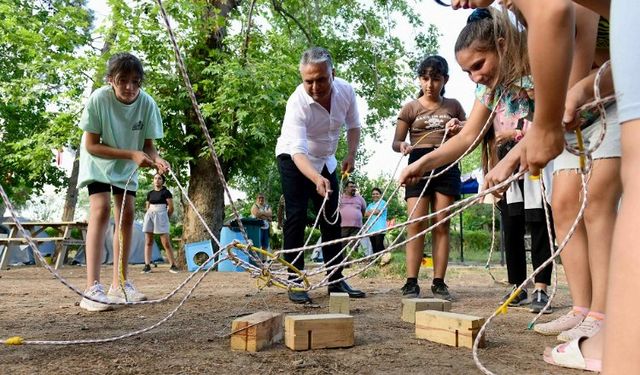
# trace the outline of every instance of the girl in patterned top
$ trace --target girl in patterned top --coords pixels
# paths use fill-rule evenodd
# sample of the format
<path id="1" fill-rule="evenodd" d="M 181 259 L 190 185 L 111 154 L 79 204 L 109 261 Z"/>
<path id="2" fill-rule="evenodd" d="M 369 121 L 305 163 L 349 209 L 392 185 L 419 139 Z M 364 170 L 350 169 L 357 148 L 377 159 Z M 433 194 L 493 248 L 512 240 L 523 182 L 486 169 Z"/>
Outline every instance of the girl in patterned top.
<path id="1" fill-rule="evenodd" d="M 516 142 L 528 128 L 533 116 L 533 85 L 529 76 L 526 49 L 523 43 L 524 35 L 509 20 L 505 12 L 492 8 L 476 10 L 469 18 L 468 23 L 461 32 L 455 46 L 456 57 L 460 66 L 477 85 L 476 98 L 470 117 L 458 135 L 433 152 L 424 156 L 418 161 L 408 166 L 401 174 L 400 182 L 410 184 L 418 179 L 414 176 L 421 176 L 426 172 L 455 161 L 467 150 L 476 146 L 474 142 L 477 138 L 487 135 L 502 146 L 512 143 L 510 152 L 505 146 L 503 157 L 516 152 L 520 144 Z M 510 186 L 506 199 L 500 204 L 505 232 L 509 277 L 510 284 L 519 284 L 526 279 L 526 265 L 524 243 L 524 225 L 528 222 L 532 232 L 532 260 L 535 267 L 546 261 L 551 253 L 549 238 L 544 219 L 544 209 L 539 184 L 534 184 L 527 178 Z M 533 293 L 546 302 L 546 288 L 550 281 L 551 272 L 548 267 L 536 279 L 536 289 Z M 527 303 L 527 294 L 523 291 L 513 302 L 517 304 Z M 494 128 L 484 125 L 491 121 L 492 111 L 499 113 L 499 117 L 493 122 Z M 460 125 L 458 121 L 452 120 L 450 125 Z M 508 124 L 507 129 L 503 129 L 503 124 Z"/>

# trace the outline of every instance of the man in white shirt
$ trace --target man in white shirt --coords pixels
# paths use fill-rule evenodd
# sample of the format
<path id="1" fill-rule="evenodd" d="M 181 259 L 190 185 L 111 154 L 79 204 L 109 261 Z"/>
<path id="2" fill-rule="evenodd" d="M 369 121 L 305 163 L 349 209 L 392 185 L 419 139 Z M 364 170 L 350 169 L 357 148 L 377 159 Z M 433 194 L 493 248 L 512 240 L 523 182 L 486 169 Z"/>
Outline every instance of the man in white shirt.
<path id="1" fill-rule="evenodd" d="M 324 243 L 341 237 L 341 228 L 338 207 L 338 195 L 337 162 L 335 155 L 342 126 L 346 125 L 347 133 L 348 155 L 342 163 L 341 173 L 353 171 L 360 134 L 360 125 L 355 93 L 350 84 L 336 77 L 330 53 L 323 48 L 315 47 L 304 51 L 300 61 L 300 74 L 303 81 L 289 98 L 280 136 L 277 141 L 276 152 L 286 210 L 286 219 L 283 230 L 284 241 L 284 249 L 296 248 L 304 246 L 304 230 L 307 224 L 307 211 L 309 198 L 313 203 L 317 215 L 325 195 L 329 194 L 325 209 L 325 214 L 320 220 L 320 228 Z M 339 254 L 343 244 L 323 246 L 323 257 L 328 267 L 342 263 L 343 257 Z M 361 298 L 365 296 L 363 292 L 350 288 L 346 282 L 342 281 L 329 286 L 329 292 L 340 292 L 347 293 L 353 298 Z M 295 253 L 285 253 L 285 259 L 301 271 L 304 267 L 304 257 Z M 289 299 L 296 303 L 308 303 L 312 301 L 306 292 L 297 292 L 289 291 Z M 329 271 L 331 281 L 336 281 L 342 278 L 342 267 Z M 324 217 L 335 222 L 329 224 Z"/>

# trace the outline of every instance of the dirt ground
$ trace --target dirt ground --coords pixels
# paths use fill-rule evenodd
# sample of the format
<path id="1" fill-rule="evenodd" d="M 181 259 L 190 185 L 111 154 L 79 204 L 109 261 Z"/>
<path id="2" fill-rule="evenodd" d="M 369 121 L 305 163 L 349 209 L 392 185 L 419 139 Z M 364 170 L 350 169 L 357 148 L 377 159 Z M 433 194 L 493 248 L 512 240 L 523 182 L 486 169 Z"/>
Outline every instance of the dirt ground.
<path id="1" fill-rule="evenodd" d="M 355 321 L 355 347 L 295 352 L 280 344 L 258 353 L 232 352 L 226 335 L 235 316 L 263 310 L 290 313 L 314 314 L 328 312 L 328 297 L 325 289 L 312 291 L 311 296 L 320 307 L 312 308 L 291 304 L 282 289 L 270 288 L 256 294 L 255 281 L 246 273 L 223 273 L 211 272 L 171 320 L 150 332 L 111 343 L 67 346 L 0 346 L 0 374 L 60 373 L 129 374 L 148 373 L 191 374 L 209 373 L 230 374 L 248 373 L 278 374 L 480 374 L 473 361 L 470 349 L 452 347 L 415 339 L 413 325 L 400 320 L 402 279 L 386 277 L 352 279 L 351 284 L 368 292 L 367 299 L 351 300 L 351 308 Z M 138 306 L 100 313 L 89 313 L 77 307 L 80 298 L 40 267 L 13 267 L 7 271 L 0 271 L 0 337 L 22 336 L 27 340 L 64 340 L 112 337 L 149 326 L 163 319 L 182 299 L 184 292 L 161 304 Z M 542 361 L 543 347 L 557 344 L 554 337 L 545 337 L 525 329 L 534 315 L 527 310 L 510 308 L 508 314 L 500 317 L 488 328 L 487 348 L 480 350 L 480 359 L 487 368 L 497 374 L 578 374 L 582 372 L 555 368 Z M 447 281 L 457 298 L 451 311 L 489 317 L 507 290 L 505 286 L 495 283 L 482 267 L 450 267 Z M 141 266 L 131 266 L 131 275 L 138 288 L 152 298 L 159 298 L 174 289 L 188 273 L 170 274 L 166 266 L 160 266 L 148 274 L 140 274 Z M 78 287 L 84 285 L 85 268 L 66 265 L 60 273 Z M 553 305 L 561 314 L 570 306 L 565 279 L 561 276 L 560 291 Z M 110 280 L 111 267 L 104 267 L 103 280 Z M 506 273 L 502 267 L 493 272 L 502 280 Z M 423 294 L 428 290 L 430 280 L 422 280 Z"/>

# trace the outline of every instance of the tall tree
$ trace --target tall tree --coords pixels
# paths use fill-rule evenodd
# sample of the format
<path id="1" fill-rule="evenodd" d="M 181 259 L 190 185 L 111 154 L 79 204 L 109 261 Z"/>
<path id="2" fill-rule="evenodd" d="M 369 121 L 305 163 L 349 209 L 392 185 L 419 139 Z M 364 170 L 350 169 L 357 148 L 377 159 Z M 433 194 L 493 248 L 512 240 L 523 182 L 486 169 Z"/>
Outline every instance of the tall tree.
<path id="1" fill-rule="evenodd" d="M 418 28 L 423 24 L 405 0 L 378 0 L 364 3 L 341 0 L 255 0 L 244 2 L 228 0 L 173 0 L 164 2 L 175 29 L 184 59 L 225 176 L 237 186 L 254 187 L 255 191 L 272 186 L 277 179 L 274 150 L 287 98 L 299 83 L 298 62 L 301 51 L 313 45 L 324 46 L 332 52 L 336 63 L 337 75 L 354 83 L 358 94 L 368 102 L 365 131 L 372 135 L 384 120 L 395 113 L 409 93 L 411 74 L 406 62 L 415 59 L 398 38 L 389 35 L 395 22 L 407 22 Z M 158 8 L 152 0 L 141 0 L 131 4 L 122 0 L 109 0 L 112 10 L 111 23 L 118 28 L 113 51 L 129 50 L 142 56 L 148 73 L 145 86 L 161 107 L 165 124 L 165 138 L 159 142 L 161 152 L 171 162 L 182 181 L 188 181 L 188 193 L 196 208 L 214 230 L 219 231 L 222 224 L 224 203 L 223 191 L 207 146 L 177 70 L 166 32 L 159 21 Z M 185 207 L 183 239 L 187 242 L 201 240 L 208 237 L 190 209 Z M 437 44 L 432 29 L 426 34 L 419 34 L 418 43 Z"/>
<path id="2" fill-rule="evenodd" d="M 53 155 L 51 150 L 60 148 L 78 136 L 78 132 L 71 131 L 78 109 L 78 104 L 86 79 L 84 73 L 85 65 L 79 55 L 79 49 L 89 44 L 92 15 L 86 8 L 84 0 L 0 0 L 0 83 L 0 167 L 0 181 L 14 203 L 22 204 L 34 193 L 41 192 L 45 184 L 50 184 L 61 188 L 65 183 L 64 173 L 52 163 Z"/>

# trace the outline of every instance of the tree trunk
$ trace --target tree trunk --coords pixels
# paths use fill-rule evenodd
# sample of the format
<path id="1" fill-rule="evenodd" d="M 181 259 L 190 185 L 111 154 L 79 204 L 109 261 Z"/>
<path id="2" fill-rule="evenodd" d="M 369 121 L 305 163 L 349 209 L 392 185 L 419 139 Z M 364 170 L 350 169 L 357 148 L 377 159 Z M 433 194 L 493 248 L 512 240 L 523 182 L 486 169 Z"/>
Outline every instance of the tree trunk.
<path id="1" fill-rule="evenodd" d="M 216 237 L 219 238 L 224 218 L 224 191 L 221 180 L 217 174 L 215 165 L 210 155 L 203 157 L 198 157 L 202 146 L 198 141 L 184 146 L 189 148 L 189 152 L 194 158 L 190 165 L 190 177 L 188 191 L 188 195 L 195 207 Z M 219 249 L 201 222 L 193 209 L 184 198 L 184 206 L 182 244 L 207 240 L 211 240 L 214 253 Z M 206 61 L 211 59 L 210 50 L 220 50 L 224 48 L 223 41 L 226 34 L 226 27 L 223 26 L 209 30 L 205 43 L 208 50 L 200 49 L 193 51 L 193 61 Z M 237 0 L 208 0 L 209 10 L 205 17 L 215 19 L 219 17 L 226 18 L 241 2 Z M 200 140 L 203 135 L 198 125 L 198 120 L 192 108 L 188 108 L 185 113 L 193 122 L 194 126 L 188 128 L 186 132 L 196 134 Z M 185 257 L 184 245 L 178 249 L 177 262 L 180 267 L 184 267 Z M 198 82 L 198 74 L 193 72 L 191 77 L 194 82 Z M 229 171 L 223 165 L 222 169 L 225 176 Z M 201 97 L 200 92 L 195 92 L 197 98 Z"/>
<path id="2" fill-rule="evenodd" d="M 190 164 L 190 177 L 188 191 L 188 195 L 196 208 L 215 236 L 219 237 L 224 218 L 224 191 L 213 161 L 211 157 L 207 156 L 196 160 Z M 214 251 L 217 251 L 217 246 L 210 236 L 206 229 L 202 224 L 194 211 L 187 203 L 184 207 L 183 226 L 182 243 L 184 244 L 206 240 L 211 240 Z M 185 259 L 183 246 L 178 251 L 177 261 L 179 266 L 183 266 Z"/>
<path id="3" fill-rule="evenodd" d="M 79 171 L 79 150 L 78 150 L 75 157 L 70 178 L 68 183 L 68 187 L 66 193 L 64 207 L 62 217 L 62 221 L 73 221 L 74 219 L 75 211 L 78 199 L 78 191 L 77 186 Z"/>

